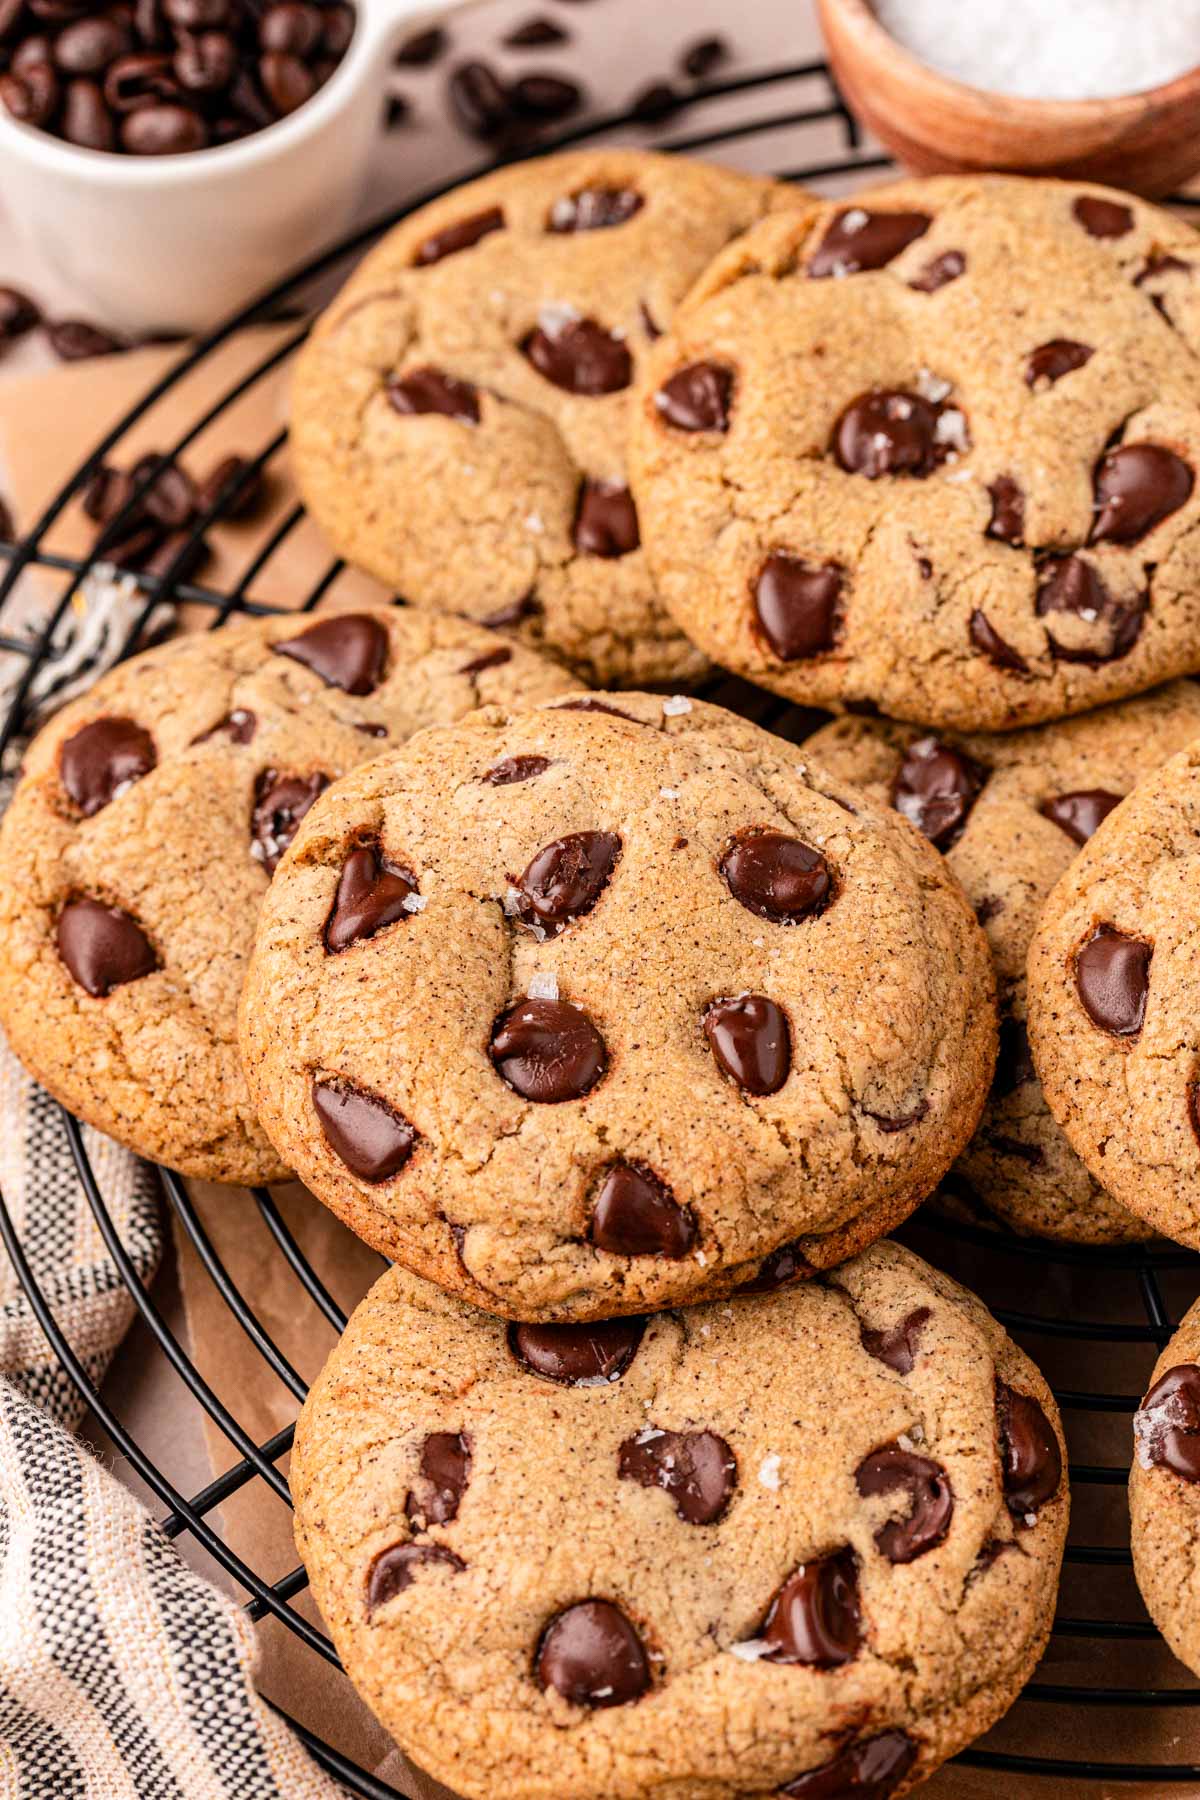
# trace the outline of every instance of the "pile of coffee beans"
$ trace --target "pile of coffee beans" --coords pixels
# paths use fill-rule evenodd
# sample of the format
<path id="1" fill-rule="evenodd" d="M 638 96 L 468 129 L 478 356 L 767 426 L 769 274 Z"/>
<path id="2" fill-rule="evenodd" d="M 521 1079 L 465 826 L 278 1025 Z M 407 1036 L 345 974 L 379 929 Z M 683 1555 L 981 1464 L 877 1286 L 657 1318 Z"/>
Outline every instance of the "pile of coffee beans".
<path id="1" fill-rule="evenodd" d="M 175 460 L 148 452 L 126 470 L 105 464 L 96 469 L 82 495 L 83 511 L 100 528 L 95 545 L 101 558 L 124 569 L 182 580 L 196 576 L 209 557 L 209 549 L 203 537 L 192 543 L 192 529 L 200 517 L 215 511 L 222 520 L 250 519 L 263 505 L 267 487 L 261 469 L 239 454 L 225 456 L 199 481 Z"/>
<path id="2" fill-rule="evenodd" d="M 348 47 L 355 27 L 355 8 L 343 0 L 115 0 L 100 6 L 89 0 L 0 0 L 0 101 L 14 118 L 88 149 L 142 155 L 176 154 L 226 144 L 262 129 L 296 110 L 328 80 Z"/>

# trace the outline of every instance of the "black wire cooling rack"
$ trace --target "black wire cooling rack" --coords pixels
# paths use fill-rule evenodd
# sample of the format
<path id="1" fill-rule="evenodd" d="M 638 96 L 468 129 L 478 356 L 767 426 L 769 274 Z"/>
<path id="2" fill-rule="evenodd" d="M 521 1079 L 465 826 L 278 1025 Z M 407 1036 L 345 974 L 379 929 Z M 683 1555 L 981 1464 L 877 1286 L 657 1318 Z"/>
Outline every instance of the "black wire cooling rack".
<path id="1" fill-rule="evenodd" d="M 1199 1688 L 1171 1657 L 1145 1613 L 1133 1582 L 1124 1495 L 1131 1449 L 1130 1420 L 1157 1354 L 1200 1288 L 1200 1258 L 1168 1245 L 1094 1249 L 1055 1245 L 932 1214 L 926 1209 L 901 1234 L 932 1261 L 976 1291 L 1047 1372 L 1066 1420 L 1075 1513 L 1050 1649 L 1039 1671 L 1003 1723 L 958 1761 L 973 1770 L 971 1794 L 1012 1797 L 1038 1792 L 1041 1777 L 1058 1777 L 1057 1792 L 1097 1798 L 1112 1792 L 1200 1791 Z M 240 400 L 287 362 L 306 335 L 313 294 L 409 209 L 435 196 L 430 192 L 333 249 L 187 350 L 94 447 L 26 535 L 0 549 L 0 650 L 23 659 L 0 737 L 0 758 L 24 730 L 37 680 L 53 670 L 56 642 L 78 583 L 120 542 L 157 470 L 149 465 L 88 556 L 61 555 L 48 544 L 53 528 L 130 431 L 246 326 L 284 320 L 281 338 L 201 411 L 162 456 L 179 458 Z M 77 1174 L 105 1244 L 149 1332 L 187 1393 L 225 1437 L 238 1460 L 200 1492 L 186 1496 L 123 1424 L 64 1337 L 0 1198 L 0 1234 L 30 1304 L 66 1373 L 117 1448 L 166 1509 L 161 1528 L 173 1540 L 189 1533 L 242 1591 L 250 1618 L 278 1620 L 318 1658 L 338 1662 L 329 1638 L 291 1604 L 307 1584 L 303 1568 L 270 1582 L 232 1550 L 217 1525 L 222 1504 L 256 1481 L 290 1505 L 286 1480 L 277 1465 L 291 1447 L 292 1427 L 257 1443 L 188 1357 L 124 1248 L 76 1121 L 63 1115 Z M 659 148 L 715 154 L 745 144 L 788 178 L 825 186 L 889 166 L 867 150 L 823 63 L 778 68 L 706 87 L 691 98 L 687 118 L 708 124 L 685 135 L 654 134 Z M 134 649 L 164 601 L 205 608 L 214 627 L 233 613 L 280 610 L 252 596 L 258 578 L 304 519 L 301 507 L 290 509 L 233 582 L 216 589 L 193 578 L 197 549 L 209 528 L 237 506 L 236 488 L 198 516 L 167 570 L 135 576 L 140 601 L 117 652 Z M 254 1297 L 235 1286 L 179 1176 L 161 1170 L 165 1198 L 234 1322 L 299 1407 L 306 1385 L 256 1315 Z M 340 1332 L 346 1319 L 265 1189 L 253 1198 L 279 1259 L 294 1280 L 294 1303 Z M 300 1738 L 327 1772 L 362 1800 L 401 1800 L 400 1794 L 298 1724 Z M 724 683 L 711 692 L 773 730 L 803 735 L 795 709 L 744 685 Z M 36 569 L 62 576 L 61 591 L 32 632 L 12 627 L 21 579 Z M 629 115 L 605 117 L 540 146 L 550 150 L 608 138 L 645 138 L 645 127 Z M 833 124 L 842 139 L 837 159 L 794 167 L 812 131 Z M 248 457 L 243 486 L 285 454 L 285 430 Z M 315 608 L 343 572 L 333 560 L 295 606 Z"/>

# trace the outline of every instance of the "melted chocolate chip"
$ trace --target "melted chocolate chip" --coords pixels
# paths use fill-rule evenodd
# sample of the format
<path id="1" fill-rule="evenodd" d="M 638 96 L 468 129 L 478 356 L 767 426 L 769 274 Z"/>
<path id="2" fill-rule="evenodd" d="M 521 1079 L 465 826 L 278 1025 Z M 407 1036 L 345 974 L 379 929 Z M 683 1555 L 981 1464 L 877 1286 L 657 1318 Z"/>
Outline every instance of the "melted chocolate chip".
<path id="1" fill-rule="evenodd" d="M 1080 946 L 1075 956 L 1075 981 L 1080 1000 L 1090 1019 L 1101 1029 L 1120 1037 L 1133 1037 L 1140 1033 L 1144 1018 L 1153 948 L 1147 942 L 1124 935 L 1110 925 L 1100 925 L 1089 939 Z"/>
<path id="2" fill-rule="evenodd" d="M 736 1292 L 743 1295 L 767 1294 L 791 1285 L 816 1273 L 815 1267 L 803 1256 L 796 1243 L 789 1242 L 782 1245 L 763 1258 L 755 1275 L 738 1284 Z"/>
<path id="3" fill-rule="evenodd" d="M 1045 1160 L 1044 1152 L 1040 1146 L 1033 1145 L 999 1132 L 990 1131 L 985 1133 L 985 1142 L 1002 1155 L 1018 1158 L 1032 1168 L 1042 1167 Z"/>
<path id="4" fill-rule="evenodd" d="M 634 723 L 641 723 L 630 714 L 609 703 L 595 698 L 587 697 L 560 703 L 553 709 L 603 714 Z"/>
<path id="5" fill-rule="evenodd" d="M 876 1329 L 860 1326 L 860 1339 L 867 1353 L 896 1372 L 907 1376 L 914 1366 L 919 1339 L 924 1326 L 932 1316 L 930 1308 L 923 1306 L 915 1309 L 891 1327 Z"/>
<path id="6" fill-rule="evenodd" d="M 417 1484 L 405 1499 L 406 1518 L 418 1529 L 455 1520 L 469 1480 L 471 1457 L 468 1439 L 463 1434 L 439 1432 L 427 1436 L 422 1444 Z"/>
<path id="7" fill-rule="evenodd" d="M 93 998 L 106 998 L 114 988 L 138 980 L 154 971 L 158 965 L 154 949 L 140 926 L 128 912 L 86 896 L 67 902 L 58 918 L 56 938 L 59 955 L 75 981 Z"/>
<path id="8" fill-rule="evenodd" d="M 101 717 L 80 728 L 62 744 L 59 760 L 60 778 L 68 796 L 84 817 L 92 817 L 109 804 L 119 793 L 154 769 L 157 760 L 155 745 L 148 731 L 129 718 Z"/>
<path id="9" fill-rule="evenodd" d="M 1048 798 L 1041 803 L 1039 810 L 1042 815 L 1060 827 L 1076 844 L 1083 845 L 1124 796 L 1098 788 L 1075 791 Z"/>
<path id="10" fill-rule="evenodd" d="M 1188 501 L 1195 482 L 1191 468 L 1174 452 L 1153 442 L 1118 445 L 1103 457 L 1096 468 L 1094 483 L 1096 514 L 1089 541 L 1093 543 L 1104 541 L 1125 544 L 1136 542 Z"/>
<path id="11" fill-rule="evenodd" d="M 774 552 L 766 559 L 756 579 L 753 591 L 754 610 L 762 633 L 773 652 L 784 661 L 793 661 L 825 653 L 835 646 L 845 570 L 833 562 L 817 566 L 786 552 Z"/>
<path id="12" fill-rule="evenodd" d="M 634 1317 L 584 1324 L 516 1324 L 509 1327 L 509 1347 L 514 1357 L 539 1378 L 570 1386 L 599 1386 L 618 1380 L 628 1369 L 638 1349 L 644 1330 L 644 1320 Z"/>
<path id="13" fill-rule="evenodd" d="M 1025 1022 L 1006 1016 L 1000 1020 L 998 1055 L 991 1091 L 993 1097 L 1002 1098 L 1034 1079 L 1035 1072 Z"/>
<path id="14" fill-rule="evenodd" d="M 305 776 L 282 774 L 272 768 L 261 772 L 256 782 L 254 805 L 251 820 L 251 850 L 269 874 L 273 874 L 306 814 L 329 783 L 327 776 L 320 772 Z"/>
<path id="15" fill-rule="evenodd" d="M 744 1091 L 757 1097 L 776 1093 L 787 1080 L 791 1057 L 790 1034 L 786 1015 L 775 1002 L 761 995 L 745 994 L 711 1001 L 703 1014 L 703 1027 L 717 1065 Z"/>
<path id="16" fill-rule="evenodd" d="M 539 755 L 530 754 L 501 759 L 480 779 L 487 784 L 498 786 L 510 785 L 535 778 L 543 773 L 551 766 L 549 759 Z"/>
<path id="17" fill-rule="evenodd" d="M 394 410 L 401 415 L 440 414 L 471 425 L 478 423 L 480 418 L 479 395 L 475 385 L 454 378 L 434 368 L 420 368 L 390 378 L 387 384 L 387 397 Z"/>
<path id="18" fill-rule="evenodd" d="M 391 1179 L 409 1160 L 419 1135 L 408 1121 L 381 1098 L 339 1079 L 314 1079 L 311 1087 L 313 1104 L 326 1142 L 348 1169 L 362 1181 L 373 1184 Z"/>
<path id="19" fill-rule="evenodd" d="M 988 491 L 992 501 L 992 512 L 986 535 L 1014 546 L 1024 545 L 1024 517 L 1025 499 L 1023 491 L 1014 478 L 1008 475 L 1000 475 L 991 484 Z"/>
<path id="20" fill-rule="evenodd" d="M 936 1547 L 948 1534 L 954 1508 L 953 1494 L 946 1471 L 936 1462 L 903 1449 L 899 1444 L 888 1444 L 868 1455 L 856 1470 L 856 1484 L 860 1495 L 865 1498 L 904 1490 L 909 1502 L 909 1512 L 904 1518 L 887 1520 L 875 1533 L 876 1548 L 893 1564 L 908 1564 Z"/>
<path id="21" fill-rule="evenodd" d="M 1109 239 L 1125 236 L 1134 226 L 1134 216 L 1131 208 L 1123 204 L 1089 195 L 1081 195 L 1074 201 L 1072 209 L 1075 218 L 1092 238 Z"/>
<path id="22" fill-rule="evenodd" d="M 1026 364 L 1025 379 L 1028 387 L 1052 386 L 1067 374 L 1084 366 L 1095 352 L 1092 347 L 1072 340 L 1054 339 L 1040 346 L 1031 353 Z"/>
<path id="23" fill-rule="evenodd" d="M 603 1075 L 607 1060 L 604 1042 L 593 1023 L 582 1010 L 564 1001 L 529 997 L 512 1007 L 496 1022 L 490 1046 L 490 1056 L 501 1078 L 522 1097 L 536 1103 L 558 1103 L 583 1097 Z"/>
<path id="24" fill-rule="evenodd" d="M 324 928 L 324 941 L 327 952 L 337 953 L 362 940 L 370 938 L 385 927 L 407 916 L 405 902 L 417 889 L 416 877 L 409 871 L 386 860 L 378 843 L 357 846 L 350 853 L 344 863 L 333 905 Z"/>
<path id="25" fill-rule="evenodd" d="M 986 656 L 993 665 L 1003 670 L 1019 673 L 1028 673 L 1027 660 L 999 634 L 991 624 L 982 610 L 976 608 L 971 614 L 968 633 L 970 642 Z"/>
<path id="26" fill-rule="evenodd" d="M 931 736 L 918 739 L 909 748 L 893 782 L 892 805 L 940 849 L 945 851 L 957 840 L 986 781 L 989 772 L 960 751 Z"/>
<path id="27" fill-rule="evenodd" d="M 251 710 L 236 707 L 209 729 L 192 740 L 193 744 L 198 744 L 222 737 L 235 744 L 244 745 L 252 741 L 257 729 L 257 717 Z"/>
<path id="28" fill-rule="evenodd" d="M 591 911 L 609 881 L 621 849 L 621 837 L 612 833 L 592 831 L 576 833 L 549 843 L 534 856 L 515 884 L 522 896 L 518 917 L 544 937 L 554 937 L 575 919 Z"/>
<path id="29" fill-rule="evenodd" d="M 862 1110 L 885 1134 L 893 1134 L 910 1128 L 919 1123 L 927 1116 L 929 1109 L 929 1099 L 922 1099 L 912 1111 L 899 1115 L 882 1114 L 863 1105 Z"/>
<path id="30" fill-rule="evenodd" d="M 1098 647 L 1065 645 L 1047 631 L 1048 646 L 1056 659 L 1096 667 L 1127 655 L 1140 636 L 1148 603 L 1144 595 L 1131 602 L 1119 602 L 1112 596 L 1094 566 L 1078 556 L 1044 558 L 1040 564 L 1036 608 L 1039 617 L 1056 612 L 1079 618 L 1089 625 L 1100 625 L 1107 641 Z"/>
<path id="31" fill-rule="evenodd" d="M 493 207 L 465 219 L 425 239 L 417 249 L 414 259 L 416 266 L 426 266 L 434 264 L 449 256 L 473 246 L 486 236 L 504 227 L 505 221 L 501 208 Z"/>
<path id="32" fill-rule="evenodd" d="M 719 868 L 734 898 L 751 912 L 775 923 L 791 925 L 822 912 L 834 896 L 833 876 L 825 856 L 796 837 L 768 829 L 752 829 L 741 833 L 724 853 Z"/>
<path id="33" fill-rule="evenodd" d="M 606 395 L 628 388 L 633 376 L 632 357 L 625 342 L 590 318 L 567 319 L 551 331 L 538 326 L 522 340 L 520 348 L 530 363 L 545 379 L 566 392 L 582 396 Z"/>
<path id="34" fill-rule="evenodd" d="M 626 222 L 641 210 L 644 203 L 642 195 L 630 188 L 595 187 L 579 190 L 556 201 L 550 211 L 548 229 L 555 233 L 571 233 L 616 227 Z"/>
<path id="35" fill-rule="evenodd" d="M 782 1586 L 772 1602 L 759 1634 L 769 1647 L 763 1654 L 763 1660 L 829 1669 L 853 1660 L 862 1645 L 857 1566 L 852 1552 L 848 1548 L 801 1565 Z"/>
<path id="36" fill-rule="evenodd" d="M 643 1163 L 619 1162 L 608 1171 L 597 1196 L 591 1221 L 590 1240 L 597 1248 L 621 1256 L 661 1256 L 677 1260 L 687 1254 L 696 1239 L 696 1224 L 691 1210 L 677 1202 L 664 1182 Z"/>
<path id="37" fill-rule="evenodd" d="M 906 1734 L 898 1730 L 890 1730 L 856 1742 L 831 1760 L 803 1773 L 779 1791 L 784 1800 L 887 1800 L 912 1768 L 917 1756 L 917 1747 Z"/>
<path id="38" fill-rule="evenodd" d="M 913 290 L 926 293 L 933 293 L 959 278 L 966 270 L 966 257 L 962 251 L 950 250 L 932 259 L 917 277 L 908 284 Z"/>
<path id="39" fill-rule="evenodd" d="M 572 535 L 575 547 L 582 554 L 608 558 L 619 558 L 636 550 L 640 543 L 638 516 L 633 498 L 628 488 L 620 484 L 588 480 L 581 485 Z"/>
<path id="40" fill-rule="evenodd" d="M 820 244 L 808 263 L 806 272 L 813 280 L 882 268 L 928 230 L 932 222 L 931 216 L 917 212 L 868 212 L 860 207 L 851 207 L 836 213 Z"/>
<path id="41" fill-rule="evenodd" d="M 1034 1513 L 1057 1492 L 1062 1474 L 1062 1458 L 1058 1439 L 1041 1405 L 1033 1398 L 998 1381 L 996 1389 L 996 1403 L 1000 1434 L 1003 1486 L 1008 1510 L 1019 1519 Z"/>
<path id="42" fill-rule="evenodd" d="M 724 433 L 729 429 L 734 377 L 731 368 L 707 362 L 697 362 L 683 368 L 669 378 L 655 396 L 655 405 L 666 422 L 677 429 L 689 432 L 712 431 Z"/>
<path id="43" fill-rule="evenodd" d="M 372 693 L 383 677 L 388 647 L 388 633 L 379 621 L 367 614 L 343 613 L 322 620 L 294 638 L 276 641 L 272 646 L 274 652 L 297 662 L 310 669 L 328 686 L 337 688 L 353 696 L 362 697 Z"/>
<path id="44" fill-rule="evenodd" d="M 836 421 L 829 446 L 840 468 L 874 481 L 886 475 L 924 478 L 931 474 L 951 446 L 940 443 L 937 434 L 939 410 L 918 394 L 892 390 L 872 390 L 852 400 Z"/>
<path id="45" fill-rule="evenodd" d="M 692 1525 L 713 1524 L 725 1511 L 737 1484 L 737 1464 L 729 1444 L 717 1434 L 706 1431 L 677 1433 L 648 1426 L 636 1436 L 622 1442 L 618 1456 L 618 1475 L 647 1487 L 659 1487 L 669 1494 L 681 1519 Z"/>
<path id="46" fill-rule="evenodd" d="M 651 1680 L 647 1656 L 635 1628 L 617 1606 L 607 1600 L 587 1599 L 560 1612 L 547 1627 L 538 1646 L 535 1662 L 537 1677 L 543 1688 L 552 1687 L 572 1704 L 594 1708 L 616 1706 L 636 1700 L 650 1688 Z"/>
<path id="47" fill-rule="evenodd" d="M 465 1566 L 461 1559 L 443 1545 L 404 1543 L 385 1549 L 372 1561 L 367 1582 L 367 1608 L 369 1615 L 409 1588 L 421 1566 L 437 1564 L 460 1572 Z"/>
<path id="48" fill-rule="evenodd" d="M 512 660 L 513 651 L 510 647 L 502 646 L 481 654 L 462 666 L 458 673 L 465 675 L 475 675 L 506 664 Z"/>
<path id="49" fill-rule="evenodd" d="M 1193 1362 L 1173 1366 L 1151 1387 L 1135 1417 L 1135 1435 L 1141 1464 L 1165 1467 L 1188 1482 L 1200 1482 L 1200 1369 Z"/>
<path id="50" fill-rule="evenodd" d="M 509 628 L 538 615 L 541 610 L 540 603 L 533 595 L 527 594 L 481 618 L 478 623 L 490 630 Z"/>

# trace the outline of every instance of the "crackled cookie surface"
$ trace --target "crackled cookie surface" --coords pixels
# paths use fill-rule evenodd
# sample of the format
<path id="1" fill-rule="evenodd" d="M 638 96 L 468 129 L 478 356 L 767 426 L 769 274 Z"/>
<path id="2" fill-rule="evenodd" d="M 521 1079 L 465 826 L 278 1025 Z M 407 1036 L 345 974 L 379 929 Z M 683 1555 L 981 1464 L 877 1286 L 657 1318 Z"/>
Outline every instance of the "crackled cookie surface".
<path id="1" fill-rule="evenodd" d="M 523 713 L 496 711 L 427 735 L 340 783 L 306 818 L 263 912 L 242 1010 L 241 1048 L 255 1104 L 279 1152 L 317 1194 L 378 1250 L 483 1306 L 515 1318 L 594 1318 L 791 1278 L 837 1262 L 902 1219 L 936 1183 L 971 1134 L 991 1073 L 994 1045 L 992 975 L 985 941 L 936 852 L 887 811 L 801 762 L 795 748 L 722 710 L 681 699 L 609 694 Z"/>
<path id="2" fill-rule="evenodd" d="M 886 720 L 839 719 L 806 740 L 802 754 L 906 815 L 944 854 L 984 927 L 996 965 L 1000 1007 L 1000 1051 L 993 1086 L 976 1134 L 959 1159 L 946 1191 L 961 1204 L 982 1206 L 1017 1229 L 1075 1241 L 1120 1241 L 1153 1235 L 1144 1220 L 1113 1201 L 1075 1154 L 1045 1102 L 1035 1075 L 1027 1038 L 1026 958 L 1044 900 L 1082 844 L 1138 781 L 1200 735 L 1200 685 L 1180 682 L 1078 718 L 1007 734 L 937 734 Z"/>
<path id="3" fill-rule="evenodd" d="M 1174 1653 L 1194 1672 L 1200 1673 L 1200 1460 L 1200 1302 L 1187 1313 L 1156 1364 L 1146 1396 L 1134 1418 L 1135 1452 L 1130 1481 L 1131 1542 L 1138 1584 L 1149 1611 Z"/>
<path id="4" fill-rule="evenodd" d="M 371 1707 L 418 1764 L 463 1796 L 570 1794 L 573 1800 L 741 1800 L 748 1795 L 897 1800 L 1003 1713 L 1033 1668 L 1049 1629 L 1069 1508 L 1055 1405 L 1039 1373 L 974 1297 L 896 1245 L 882 1242 L 813 1283 L 767 1297 L 587 1326 L 505 1326 L 399 1270 L 388 1271 L 361 1305 L 309 1397 L 298 1425 L 291 1467 L 298 1546 L 347 1671 Z"/>
<path id="5" fill-rule="evenodd" d="M 1200 925 L 1200 746 L 1193 744 L 1148 776 L 1103 824 L 1050 894 L 1031 946 L 1028 969 L 1029 1035 L 1046 1100 L 1075 1150 L 1112 1196 L 1171 1238 L 1200 1248 Z"/>
<path id="6" fill-rule="evenodd" d="M 913 181 L 765 222 L 717 260 L 647 361 L 632 414 L 631 476 L 651 565 L 670 610 L 697 644 L 724 665 L 799 701 L 836 706 L 871 703 L 889 715 L 943 727 L 1002 729 L 1077 712 L 1198 667 L 1200 620 L 1200 240 L 1186 224 L 1127 196 L 1065 183 L 974 176 Z"/>
<path id="7" fill-rule="evenodd" d="M 638 515 L 627 485 L 625 448 L 630 390 L 651 343 L 666 329 L 681 298 L 718 250 L 774 206 L 805 204 L 801 191 L 686 160 L 622 149 L 543 157 L 458 189 L 408 218 L 373 251 L 319 323 L 298 364 L 293 408 L 292 453 L 309 508 L 339 551 L 417 604 L 468 613 L 553 652 L 587 679 L 620 686 L 695 678 L 705 661 L 672 623 L 658 598 L 642 551 Z"/>
<path id="8" fill-rule="evenodd" d="M 225 1181 L 266 1181 L 287 1172 L 254 1116 L 236 1052 L 236 1008 L 258 909 L 274 867 L 315 796 L 340 774 L 426 725 L 455 720 L 486 701 L 548 698 L 568 685 L 555 666 L 464 621 L 389 608 L 309 617 L 279 617 L 180 638 L 121 665 L 53 719 L 31 745 L 0 835 L 0 1017 L 12 1047 L 39 1081 L 80 1116 L 141 1153 L 190 1174 Z"/>

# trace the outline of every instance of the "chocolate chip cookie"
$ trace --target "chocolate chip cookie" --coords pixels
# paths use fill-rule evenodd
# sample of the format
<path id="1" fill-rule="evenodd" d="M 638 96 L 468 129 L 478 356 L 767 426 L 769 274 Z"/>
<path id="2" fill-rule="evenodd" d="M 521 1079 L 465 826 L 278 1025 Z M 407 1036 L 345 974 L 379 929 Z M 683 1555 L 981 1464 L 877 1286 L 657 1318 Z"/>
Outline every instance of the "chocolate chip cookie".
<path id="1" fill-rule="evenodd" d="M 1078 712 L 1200 667 L 1200 239 L 1189 226 L 1129 196 L 1071 184 L 994 176 L 910 181 L 816 209 L 771 217 L 717 259 L 646 364 L 632 410 L 631 479 L 651 566 L 669 608 L 694 641 L 719 663 L 787 696 L 835 708 L 864 706 L 940 728 L 1003 729 Z"/>
<path id="2" fill-rule="evenodd" d="M 387 608 L 309 618 L 281 616 L 178 639 L 121 665 L 51 721 L 32 744 L 0 834 L 0 1019 L 15 1051 L 38 1080 L 76 1114 L 143 1154 L 190 1175 L 251 1183 L 287 1173 L 255 1119 L 236 1053 L 236 1008 L 258 909 L 273 870 L 309 806 L 331 780 L 423 726 L 458 719 L 483 701 L 546 698 L 567 690 L 567 678 L 553 665 L 470 624 L 405 609 Z"/>
<path id="3" fill-rule="evenodd" d="M 351 1679 L 409 1756 L 467 1800 L 569 1794 L 572 1800 L 647 1800 L 658 1795 L 899 1798 L 1002 1715 L 1032 1671 L 1049 1633 L 1068 1512 L 1064 1449 L 1053 1400 L 1039 1373 L 974 1297 L 896 1245 L 880 1242 L 826 1277 L 772 1296 L 602 1324 L 504 1326 L 396 1268 L 384 1275 L 355 1314 L 301 1412 L 291 1466 L 297 1541 L 319 1605 Z"/>
<path id="4" fill-rule="evenodd" d="M 1136 1578 L 1147 1608 L 1171 1649 L 1195 1673 L 1200 1673 L 1200 1399 L 1200 1306 L 1197 1302 L 1186 1315 L 1157 1362 L 1148 1392 L 1134 1418 L 1135 1453 L 1130 1480 L 1131 1541 Z"/>
<path id="5" fill-rule="evenodd" d="M 262 915 L 240 1018 L 243 1060 L 256 1108 L 282 1159 L 362 1237 L 386 1255 L 492 1311 L 522 1319 L 593 1319 L 789 1281 L 836 1263 L 896 1224 L 932 1189 L 971 1135 L 991 1074 L 995 1046 L 992 973 L 985 941 L 939 855 L 887 811 L 802 763 L 795 748 L 718 708 L 680 698 L 593 696 L 524 713 L 492 709 L 457 727 L 429 733 L 340 783 L 306 818 Z"/>
<path id="6" fill-rule="evenodd" d="M 1182 681 L 1075 719 L 1006 734 L 935 735 L 910 725 L 849 717 L 835 721 L 805 742 L 803 752 L 835 776 L 860 786 L 875 800 L 895 806 L 945 854 L 987 934 L 997 971 L 1001 1015 L 1000 1050 L 992 1091 L 976 1133 L 946 1185 L 947 1199 L 958 1207 L 985 1209 L 1016 1229 L 1077 1242 L 1115 1242 L 1153 1235 L 1145 1221 L 1112 1200 L 1075 1155 L 1042 1097 L 1030 1054 L 1026 1026 L 1026 957 L 1044 900 L 1081 845 L 1142 777 L 1200 735 L 1200 685 Z"/>
<path id="7" fill-rule="evenodd" d="M 1194 743 L 1147 777 L 1101 826 L 1051 893 L 1031 945 L 1028 969 L 1029 1036 L 1046 1100 L 1077 1154 L 1114 1198 L 1167 1236 L 1200 1248 L 1200 982 L 1197 977 L 1200 920 L 1200 745 Z"/>
<path id="8" fill-rule="evenodd" d="M 598 150 L 548 157 L 494 173 L 423 208 L 394 230 L 367 259 L 317 326 L 297 366 L 291 431 L 295 467 L 310 510 L 340 553 L 419 605 L 464 612 L 556 654 L 586 679 L 617 686 L 686 681 L 701 673 L 705 661 L 672 623 L 654 591 L 626 478 L 625 443 L 630 388 L 652 342 L 666 329 L 681 298 L 717 251 L 772 207 L 802 203 L 800 191 L 687 160 L 627 150 Z"/>

